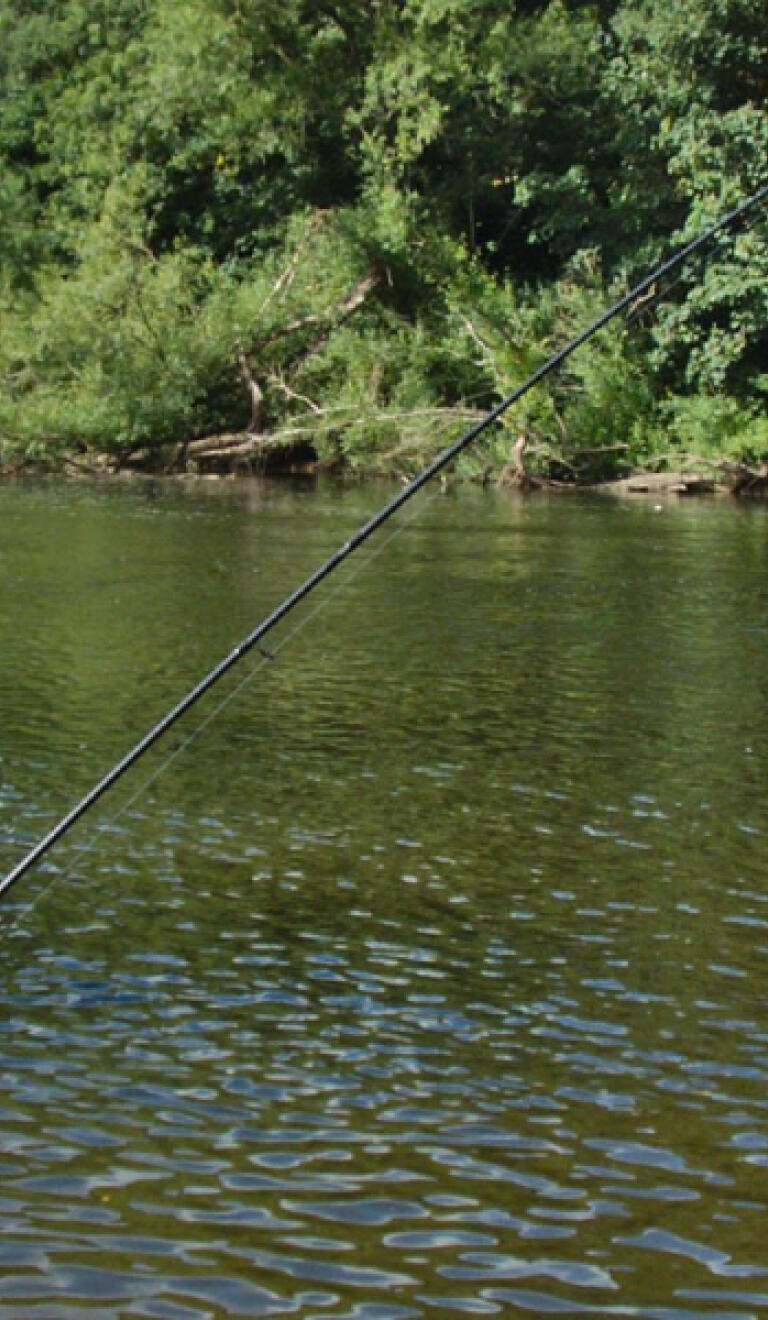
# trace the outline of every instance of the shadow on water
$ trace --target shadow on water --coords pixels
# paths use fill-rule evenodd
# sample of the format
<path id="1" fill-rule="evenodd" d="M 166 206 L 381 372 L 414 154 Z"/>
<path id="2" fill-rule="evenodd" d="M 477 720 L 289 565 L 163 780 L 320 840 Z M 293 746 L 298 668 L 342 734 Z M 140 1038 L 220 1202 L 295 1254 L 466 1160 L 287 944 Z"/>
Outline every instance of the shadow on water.
<path id="1" fill-rule="evenodd" d="M 170 744 L 12 895 L 6 909 L 0 1028 L 1 1317 L 196 1317 L 289 1315 L 384 1320 L 436 1314 L 752 1318 L 768 1308 L 768 1251 L 765 1234 L 768 1104 L 765 671 L 768 529 L 765 510 L 717 505 L 626 506 L 458 491 L 436 499 L 361 571 L 350 571 L 326 608 L 133 800 L 137 787 L 182 740 Z M 0 855 L 8 866 L 132 740 L 379 504 L 380 491 L 241 485 L 223 488 L 0 487 Z"/>

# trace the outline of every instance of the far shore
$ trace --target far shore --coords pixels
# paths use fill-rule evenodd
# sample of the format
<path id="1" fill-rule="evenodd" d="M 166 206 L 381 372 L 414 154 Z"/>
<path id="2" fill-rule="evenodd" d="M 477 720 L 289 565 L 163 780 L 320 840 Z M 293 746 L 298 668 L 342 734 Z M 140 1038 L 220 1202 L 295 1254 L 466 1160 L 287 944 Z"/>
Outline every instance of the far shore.
<path id="1" fill-rule="evenodd" d="M 54 463 L 16 461 L 0 463 L 0 481 L 58 477 L 68 480 L 130 481 L 157 480 L 184 483 L 228 483 L 250 478 L 282 479 L 334 477 L 343 482 L 382 480 L 406 483 L 416 475 L 416 471 L 389 470 L 374 466 L 364 469 L 323 462 L 306 453 L 282 456 L 279 462 L 248 463 L 222 460 L 226 456 L 219 451 L 220 462 L 208 465 L 196 461 L 183 465 L 141 461 L 147 454 L 124 461 L 107 454 L 66 455 Z M 509 465 L 476 473 L 451 472 L 448 480 L 526 492 L 595 493 L 630 500 L 703 497 L 764 497 L 768 491 L 768 463 L 756 468 L 725 461 L 690 464 L 682 461 L 679 467 L 659 471 L 640 469 L 621 476 L 594 480 L 554 476 Z"/>

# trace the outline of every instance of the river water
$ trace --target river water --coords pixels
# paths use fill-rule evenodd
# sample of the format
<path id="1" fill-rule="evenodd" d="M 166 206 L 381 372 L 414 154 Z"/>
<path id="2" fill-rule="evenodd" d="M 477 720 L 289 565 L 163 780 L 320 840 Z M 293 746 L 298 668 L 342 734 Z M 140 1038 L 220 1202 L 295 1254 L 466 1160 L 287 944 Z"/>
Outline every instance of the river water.
<path id="1" fill-rule="evenodd" d="M 664 504 L 530 498 L 462 488 L 429 498 L 372 542 L 269 640 L 276 658 L 251 657 L 5 899 L 0 926 L 0 1314 L 1 1318 L 297 1316 L 354 1320 L 557 1314 L 741 1320 L 768 1312 L 768 665 L 768 509 L 716 502 Z M 5 870 L 181 694 L 384 501 L 386 490 L 243 483 L 0 486 L 0 862 Z"/>

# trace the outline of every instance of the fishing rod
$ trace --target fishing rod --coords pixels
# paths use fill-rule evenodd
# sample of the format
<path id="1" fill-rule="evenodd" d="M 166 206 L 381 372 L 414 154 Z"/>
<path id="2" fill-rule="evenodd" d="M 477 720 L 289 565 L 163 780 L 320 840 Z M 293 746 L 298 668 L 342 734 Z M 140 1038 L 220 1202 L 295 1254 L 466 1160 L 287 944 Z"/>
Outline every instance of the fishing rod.
<path id="1" fill-rule="evenodd" d="M 273 629 L 406 503 L 507 412 L 509 408 L 565 361 L 596 333 L 645 295 L 668 274 L 709 243 L 715 235 L 731 226 L 768 197 L 768 183 L 724 216 L 660 265 L 588 325 L 583 331 L 554 353 L 524 381 L 457 440 L 444 450 L 364 524 L 277 606 L 162 717 L 49 831 L 0 881 L 0 897 L 36 864 L 80 819 L 168 730 Z"/>

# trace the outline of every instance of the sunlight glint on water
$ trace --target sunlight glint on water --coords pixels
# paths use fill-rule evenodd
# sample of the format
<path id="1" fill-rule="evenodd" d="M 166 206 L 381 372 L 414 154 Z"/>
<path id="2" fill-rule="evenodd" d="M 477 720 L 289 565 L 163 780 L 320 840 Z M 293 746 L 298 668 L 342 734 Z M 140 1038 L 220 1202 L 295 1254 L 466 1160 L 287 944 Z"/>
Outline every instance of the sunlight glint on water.
<path id="1" fill-rule="evenodd" d="M 120 808 L 176 744 L 169 743 L 6 901 L 0 1032 L 0 1318 L 291 1316 L 379 1320 L 460 1314 L 753 1318 L 768 1310 L 768 1027 L 766 643 L 768 639 L 768 512 L 760 507 L 528 500 L 464 489 L 432 503 L 131 805 Z M 384 500 L 382 490 L 242 485 L 0 487 L 0 862 L 7 868 L 158 716 Z M 73 861 L 73 875 L 25 905 Z"/>

